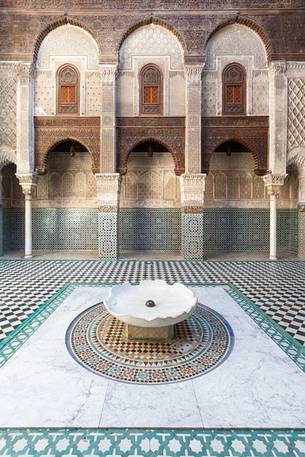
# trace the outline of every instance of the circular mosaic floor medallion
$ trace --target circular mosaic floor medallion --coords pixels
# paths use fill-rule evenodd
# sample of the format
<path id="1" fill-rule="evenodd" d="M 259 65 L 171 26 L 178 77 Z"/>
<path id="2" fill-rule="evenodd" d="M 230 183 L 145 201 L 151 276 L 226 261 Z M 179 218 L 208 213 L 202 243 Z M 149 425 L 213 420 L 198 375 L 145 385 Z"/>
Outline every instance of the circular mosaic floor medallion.
<path id="1" fill-rule="evenodd" d="M 175 325 L 174 338 L 168 342 L 132 341 L 125 339 L 124 324 L 113 317 L 107 312 L 103 304 L 98 304 L 82 312 L 69 326 L 66 336 L 66 344 L 69 351 L 75 360 L 94 373 L 118 381 L 140 384 L 158 384 L 182 381 L 199 376 L 213 369 L 222 363 L 232 350 L 234 339 L 232 329 L 225 319 L 213 310 L 199 303 L 194 312 L 187 320 Z"/>

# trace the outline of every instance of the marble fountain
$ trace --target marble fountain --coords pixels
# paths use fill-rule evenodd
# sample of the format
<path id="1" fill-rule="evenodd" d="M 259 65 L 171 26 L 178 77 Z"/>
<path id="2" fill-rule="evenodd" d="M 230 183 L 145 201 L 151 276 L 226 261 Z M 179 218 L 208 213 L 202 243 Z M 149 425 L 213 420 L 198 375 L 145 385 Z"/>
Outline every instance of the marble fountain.
<path id="1" fill-rule="evenodd" d="M 173 338 L 174 334 L 174 325 L 187 319 L 193 312 L 197 304 L 197 298 L 191 290 L 182 284 L 176 283 L 171 285 L 162 280 L 143 280 L 137 285 L 126 283 L 112 287 L 107 298 L 104 301 L 104 305 L 110 314 L 125 324 L 125 336 L 127 339 L 152 340 L 169 340 Z"/>

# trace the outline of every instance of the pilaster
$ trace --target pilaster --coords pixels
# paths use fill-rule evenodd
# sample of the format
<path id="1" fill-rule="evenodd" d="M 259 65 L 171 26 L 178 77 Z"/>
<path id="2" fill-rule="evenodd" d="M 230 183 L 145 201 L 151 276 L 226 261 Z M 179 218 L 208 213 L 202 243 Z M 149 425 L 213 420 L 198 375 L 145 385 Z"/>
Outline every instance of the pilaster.
<path id="1" fill-rule="evenodd" d="M 287 137 L 287 88 L 286 65 L 286 61 L 275 61 L 271 63 L 269 71 L 270 90 L 269 93 L 269 149 L 269 169 L 276 174 L 281 174 L 285 173 L 286 167 Z"/>
<path id="2" fill-rule="evenodd" d="M 202 99 L 201 81 L 203 66 L 202 64 L 194 64 L 192 65 L 185 65 L 186 101 L 186 131 L 185 144 L 185 169 L 186 173 L 201 173 L 201 97 Z"/>
<path id="3" fill-rule="evenodd" d="M 202 259 L 204 251 L 203 240 L 203 216 L 204 198 L 206 175 L 200 173 L 194 174 L 186 173 L 181 176 L 181 196 L 182 218 L 182 253 L 185 259 Z"/>
<path id="4" fill-rule="evenodd" d="M 34 135 L 33 112 L 34 97 L 33 92 L 34 69 L 31 63 L 20 63 L 17 67 L 17 120 L 16 118 L 17 124 L 16 130 L 17 134 L 17 140 L 16 144 L 17 148 L 17 166 L 21 173 L 28 172 L 34 168 Z"/>
<path id="5" fill-rule="evenodd" d="M 113 260 L 118 258 L 118 215 L 120 190 L 121 176 L 117 173 L 101 173 L 99 174 L 95 174 L 97 191 L 98 207 L 99 205 L 98 214 L 98 246 L 99 256 L 104 259 L 108 259 Z"/>
<path id="6" fill-rule="evenodd" d="M 101 138 L 100 169 L 101 173 L 115 173 L 116 169 L 116 133 L 115 129 L 116 119 L 116 102 L 115 98 L 116 90 L 117 65 L 100 65 L 101 81 L 101 98 L 102 96 L 101 105 Z"/>

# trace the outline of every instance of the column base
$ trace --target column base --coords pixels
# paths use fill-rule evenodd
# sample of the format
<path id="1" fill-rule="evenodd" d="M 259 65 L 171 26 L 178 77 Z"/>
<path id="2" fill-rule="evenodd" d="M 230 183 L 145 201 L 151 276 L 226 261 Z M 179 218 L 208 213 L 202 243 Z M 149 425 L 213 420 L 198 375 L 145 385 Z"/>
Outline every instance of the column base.
<path id="1" fill-rule="evenodd" d="M 279 259 L 275 256 L 269 256 L 269 260 L 275 261 Z"/>
<path id="2" fill-rule="evenodd" d="M 26 259 L 29 259 L 33 257 L 33 255 L 31 254 L 26 254 L 28 255 L 24 255 L 25 260 Z"/>
<path id="3" fill-rule="evenodd" d="M 203 211 L 202 209 L 198 212 L 182 212 L 182 254 L 185 260 L 203 260 L 203 253 L 204 249 L 203 244 Z"/>

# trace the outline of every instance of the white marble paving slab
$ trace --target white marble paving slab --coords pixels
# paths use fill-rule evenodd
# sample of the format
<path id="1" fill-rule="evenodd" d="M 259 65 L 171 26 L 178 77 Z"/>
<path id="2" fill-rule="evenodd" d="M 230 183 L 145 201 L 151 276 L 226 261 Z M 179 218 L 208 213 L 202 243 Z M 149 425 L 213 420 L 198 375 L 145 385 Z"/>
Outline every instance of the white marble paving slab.
<path id="1" fill-rule="evenodd" d="M 135 385 L 110 381 L 108 388 L 101 419 L 100 427 L 120 427 L 178 427 L 202 427 L 203 423 L 192 384 L 191 382 L 183 382 L 164 385 Z"/>
<path id="2" fill-rule="evenodd" d="M 102 300 L 106 289 L 93 287 L 77 288 L 0 370 L 0 427 L 7 427 L 170 427 L 305 427 L 305 375 L 271 339 L 251 320 L 225 291 L 221 286 L 213 288 L 193 288 L 202 303 L 214 309 L 224 316 L 232 326 L 236 339 L 233 352 L 223 364 L 214 370 L 193 380 L 165 385 L 141 386 L 111 381 L 91 373 L 72 359 L 65 346 L 65 333 L 71 321 L 85 309 Z"/>
<path id="3" fill-rule="evenodd" d="M 266 427 L 270 428 L 305 427 L 305 375 L 287 355 L 270 339 L 224 290 L 217 287 L 210 290 L 207 297 L 203 289 L 197 292 L 199 301 L 217 311 L 229 322 L 233 329 L 235 337 L 235 346 L 229 358 L 218 368 L 193 381 L 194 386 L 199 406 L 202 411 L 205 427 Z"/>

